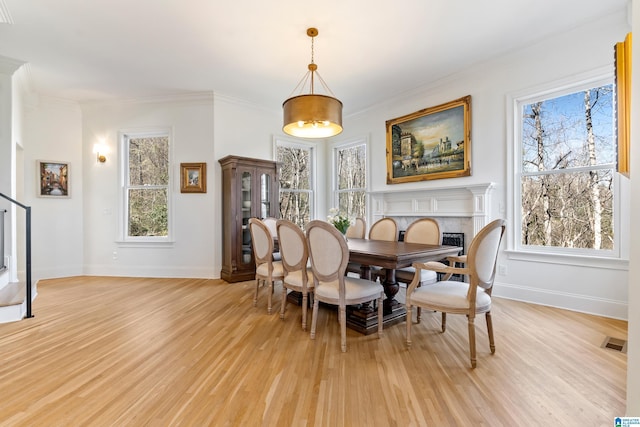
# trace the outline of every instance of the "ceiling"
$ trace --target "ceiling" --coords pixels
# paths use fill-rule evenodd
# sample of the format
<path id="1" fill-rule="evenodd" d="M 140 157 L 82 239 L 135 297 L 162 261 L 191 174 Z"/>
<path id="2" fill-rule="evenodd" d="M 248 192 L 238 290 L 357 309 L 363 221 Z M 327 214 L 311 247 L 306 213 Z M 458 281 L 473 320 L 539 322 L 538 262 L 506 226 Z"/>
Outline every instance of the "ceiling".
<path id="1" fill-rule="evenodd" d="M 300 0 L 0 0 L 0 40 L 0 55 L 27 62 L 31 88 L 41 94 L 82 102 L 171 95 L 180 93 L 207 91 L 247 101 L 271 109 L 280 109 L 283 101 L 290 96 L 307 69 L 311 56 L 311 39 L 305 34 L 308 27 L 318 27 L 319 35 L 315 40 L 315 64 L 334 95 L 343 102 L 345 114 L 361 111 L 386 99 L 442 78 L 466 67 L 613 13 L 625 13 L 628 0 L 395 0 L 326 0 L 315 2 Z"/>

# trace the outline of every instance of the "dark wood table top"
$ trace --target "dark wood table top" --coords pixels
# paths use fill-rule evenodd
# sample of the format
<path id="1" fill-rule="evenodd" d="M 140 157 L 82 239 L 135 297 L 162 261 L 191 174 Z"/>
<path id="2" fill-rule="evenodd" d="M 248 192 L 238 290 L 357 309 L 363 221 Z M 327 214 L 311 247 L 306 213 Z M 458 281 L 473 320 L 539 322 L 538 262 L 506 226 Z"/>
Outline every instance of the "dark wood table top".
<path id="1" fill-rule="evenodd" d="M 393 241 L 384 241 L 350 238 L 347 241 L 350 253 L 350 262 L 366 265 L 377 266 L 390 269 L 396 269 L 410 266 L 414 262 L 419 262 L 438 261 L 443 259 L 448 256 L 457 255 L 462 249 L 461 247 L 445 245 L 431 245 Z"/>

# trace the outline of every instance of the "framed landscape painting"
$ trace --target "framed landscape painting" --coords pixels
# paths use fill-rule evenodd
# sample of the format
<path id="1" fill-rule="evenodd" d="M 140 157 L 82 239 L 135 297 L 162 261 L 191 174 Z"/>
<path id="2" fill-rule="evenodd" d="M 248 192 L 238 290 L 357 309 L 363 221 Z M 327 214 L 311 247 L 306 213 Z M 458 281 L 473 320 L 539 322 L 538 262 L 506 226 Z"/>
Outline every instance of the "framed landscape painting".
<path id="1" fill-rule="evenodd" d="M 70 197 L 70 165 L 68 162 L 52 161 L 47 161 L 37 160 L 37 176 L 38 188 L 37 197 L 66 198 Z"/>
<path id="2" fill-rule="evenodd" d="M 391 184 L 467 176 L 471 176 L 470 161 L 470 113 L 471 95 L 459 99 L 394 119 L 386 121 L 386 139 L 387 184 Z"/>

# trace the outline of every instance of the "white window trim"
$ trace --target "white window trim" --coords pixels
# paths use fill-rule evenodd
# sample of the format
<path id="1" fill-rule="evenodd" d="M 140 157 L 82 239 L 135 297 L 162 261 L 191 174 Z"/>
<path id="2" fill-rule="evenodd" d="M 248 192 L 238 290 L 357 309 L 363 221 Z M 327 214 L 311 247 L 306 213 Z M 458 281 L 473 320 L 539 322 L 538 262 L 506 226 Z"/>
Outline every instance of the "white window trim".
<path id="1" fill-rule="evenodd" d="M 605 67 L 569 77 L 506 95 L 507 129 L 506 128 L 507 143 L 507 221 L 513 226 L 507 227 L 506 246 L 505 252 L 509 259 L 616 269 L 628 269 L 628 245 L 623 245 L 621 225 L 628 221 L 629 210 L 623 208 L 625 202 L 621 197 L 626 186 L 621 181 L 620 174 L 614 171 L 613 183 L 614 187 L 614 251 L 606 251 L 533 246 L 523 247 L 520 241 L 520 230 L 521 218 L 515 203 L 520 200 L 520 166 L 521 159 L 519 155 L 521 128 L 520 111 L 523 104 L 530 103 L 545 97 L 558 97 L 590 87 L 602 86 L 613 82 L 613 67 Z"/>
<path id="2" fill-rule="evenodd" d="M 310 220 L 318 218 L 317 212 L 318 202 L 317 204 L 318 190 L 317 180 L 318 162 L 318 143 L 304 140 L 298 140 L 286 138 L 279 136 L 275 136 L 273 139 L 273 159 L 277 161 L 277 147 L 284 147 L 306 149 L 310 150 L 311 154 L 311 161 L 312 169 L 310 179 L 311 179 L 310 216 Z"/>
<path id="3" fill-rule="evenodd" d="M 368 136 L 360 136 L 345 140 L 332 142 L 330 146 L 331 152 L 331 180 L 330 184 L 331 192 L 331 206 L 338 206 L 338 196 L 339 192 L 337 186 L 338 186 L 337 175 L 337 154 L 338 150 L 349 148 L 364 144 L 366 148 L 366 161 L 365 159 L 366 171 L 365 175 L 366 183 L 365 190 L 366 204 L 365 203 L 366 216 L 365 221 L 370 225 L 371 211 L 370 189 L 371 181 L 370 177 L 371 165 L 371 146 Z"/>
<path id="4" fill-rule="evenodd" d="M 158 247 L 171 246 L 175 242 L 174 238 L 173 211 L 173 200 L 176 190 L 174 187 L 174 172 L 172 167 L 173 151 L 173 129 L 170 127 L 155 127 L 153 128 L 142 128 L 138 129 L 122 130 L 118 132 L 119 150 L 118 158 L 119 176 L 119 190 L 120 194 L 118 208 L 118 228 L 116 242 L 121 247 Z M 133 137 L 152 137 L 155 136 L 168 136 L 169 140 L 169 176 L 167 204 L 168 228 L 168 236 L 153 236 L 131 237 L 127 235 L 127 222 L 126 217 L 128 206 L 128 201 L 126 189 L 127 171 L 126 167 L 128 150 L 126 146 L 127 139 Z"/>

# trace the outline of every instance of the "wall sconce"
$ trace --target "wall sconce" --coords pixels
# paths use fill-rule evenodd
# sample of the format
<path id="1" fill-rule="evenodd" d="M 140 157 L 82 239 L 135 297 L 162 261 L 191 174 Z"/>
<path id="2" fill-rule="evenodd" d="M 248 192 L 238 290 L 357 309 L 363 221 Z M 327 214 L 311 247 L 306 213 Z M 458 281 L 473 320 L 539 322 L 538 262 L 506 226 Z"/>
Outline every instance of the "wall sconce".
<path id="1" fill-rule="evenodd" d="M 96 154 L 96 158 L 97 162 L 101 163 L 105 163 L 107 159 L 105 155 L 109 152 L 108 148 L 104 142 L 100 142 L 100 143 L 95 144 L 93 148 L 93 152 Z"/>

